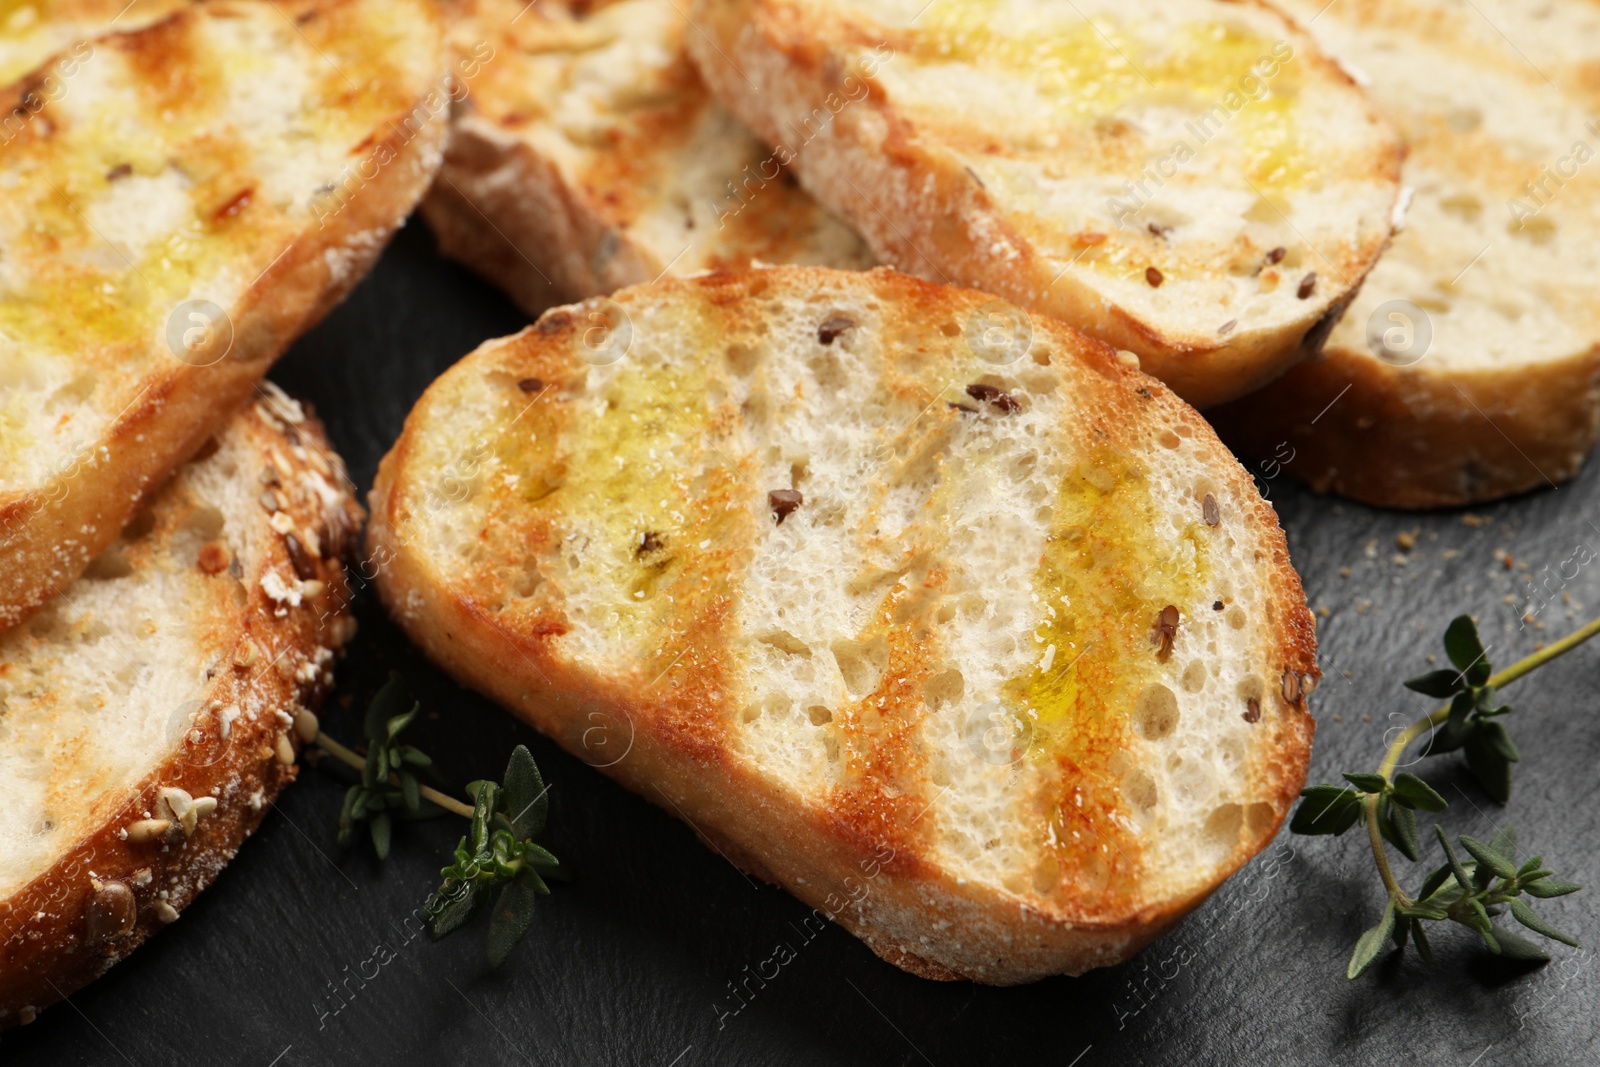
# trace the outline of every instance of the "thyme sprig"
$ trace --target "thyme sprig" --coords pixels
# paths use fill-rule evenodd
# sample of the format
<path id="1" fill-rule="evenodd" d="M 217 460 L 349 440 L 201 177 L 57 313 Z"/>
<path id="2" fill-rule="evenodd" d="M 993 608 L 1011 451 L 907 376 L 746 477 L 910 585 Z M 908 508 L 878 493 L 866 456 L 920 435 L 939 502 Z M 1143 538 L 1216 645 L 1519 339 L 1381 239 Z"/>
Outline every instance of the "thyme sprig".
<path id="1" fill-rule="evenodd" d="M 318 729 L 313 740 L 319 748 L 361 773 L 361 781 L 347 788 L 339 820 L 339 845 L 350 847 L 364 823 L 378 859 L 386 859 L 391 847 L 393 821 L 433 818 L 452 813 L 471 819 L 470 829 L 455 850 L 452 863 L 440 871 L 444 881 L 424 905 L 435 942 L 467 924 L 497 887 L 501 891 L 489 924 L 488 957 L 491 967 L 500 967 L 531 926 L 536 898 L 550 893 L 545 879 L 566 876 L 557 858 L 532 839 L 543 830 L 548 814 L 548 790 L 528 749 L 520 744 L 513 750 L 502 783 L 484 780 L 469 783 L 464 792 L 473 802 L 471 806 L 420 781 L 419 774 L 432 775 L 432 758 L 399 738 L 421 710 L 398 674 L 393 674 L 369 703 L 363 723 L 368 749 L 363 757 Z"/>
<path id="2" fill-rule="evenodd" d="M 1409 689 L 1450 702 L 1413 722 L 1392 741 L 1375 773 L 1344 773 L 1347 786 L 1319 785 L 1305 789 L 1290 830 L 1303 835 L 1341 835 L 1358 823 L 1366 827 L 1373 858 L 1388 897 L 1382 919 L 1359 938 L 1346 974 L 1355 980 L 1375 961 L 1388 941 L 1403 950 L 1409 938 L 1428 963 L 1434 959 L 1425 924 L 1449 920 L 1476 932 L 1491 952 L 1511 959 L 1548 961 L 1546 949 L 1491 921 L 1508 912 L 1518 924 L 1546 938 L 1577 947 L 1578 941 L 1554 928 L 1533 911 L 1526 898 L 1552 898 L 1579 891 L 1580 885 L 1555 879 L 1537 855 L 1518 865 L 1516 831 L 1508 826 L 1486 843 L 1464 836 L 1458 840 L 1469 859 L 1459 857 L 1441 826 L 1433 827 L 1447 862 L 1430 872 L 1414 895 L 1403 890 L 1390 862 L 1385 841 L 1413 862 L 1421 857 L 1416 811 L 1443 812 L 1449 806 L 1443 797 L 1416 774 L 1396 771 L 1404 752 L 1426 735 L 1423 758 L 1463 750 L 1471 773 L 1488 794 L 1503 805 L 1511 799 L 1512 767 L 1521 757 L 1502 720 L 1513 709 L 1499 702 L 1498 690 L 1600 634 L 1600 619 L 1500 672 L 1494 673 L 1472 618 L 1464 614 L 1451 621 L 1443 641 L 1452 668 L 1436 670 L 1404 682 Z"/>

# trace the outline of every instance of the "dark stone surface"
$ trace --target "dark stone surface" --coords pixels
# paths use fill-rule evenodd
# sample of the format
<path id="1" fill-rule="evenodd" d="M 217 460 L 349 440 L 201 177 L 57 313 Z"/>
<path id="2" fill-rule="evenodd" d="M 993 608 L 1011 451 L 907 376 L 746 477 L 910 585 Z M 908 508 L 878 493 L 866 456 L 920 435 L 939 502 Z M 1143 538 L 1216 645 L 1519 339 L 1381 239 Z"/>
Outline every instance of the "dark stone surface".
<path id="1" fill-rule="evenodd" d="M 217 882 L 175 925 L 95 984 L 0 1041 L 5 1064 L 517 1064 L 1079 1064 L 1449 1064 L 1465 1067 L 1600 1063 L 1600 975 L 1593 949 L 1561 950 L 1556 963 L 1518 976 L 1451 930 L 1435 941 L 1441 965 L 1431 974 L 1411 953 L 1350 984 L 1342 972 L 1358 929 L 1376 919 L 1381 893 L 1360 839 L 1280 839 L 1170 936 L 1124 967 L 1012 989 L 926 982 L 891 968 L 836 926 L 807 941 L 795 929 L 806 909 L 783 891 L 746 880 L 669 814 L 620 788 L 433 670 L 396 632 L 368 593 L 358 603 L 363 631 L 340 674 L 340 694 L 364 699 L 391 668 L 402 670 L 436 718 L 414 731 L 454 782 L 499 774 L 512 744 L 527 742 L 552 784 L 549 844 L 578 874 L 543 904 L 528 940 L 501 974 L 485 970 L 482 926 L 437 945 L 409 939 L 401 921 L 428 893 L 463 824 L 453 819 L 405 828 L 384 870 L 365 850 L 342 855 L 333 840 L 342 782 L 309 769 Z M 1268 482 L 1320 621 L 1325 682 L 1311 701 L 1319 726 L 1312 779 L 1373 766 L 1390 726 L 1427 708 L 1398 684 L 1421 669 L 1452 614 L 1476 612 L 1501 665 L 1582 622 L 1582 604 L 1600 612 L 1600 565 L 1583 568 L 1541 618 L 1548 629 L 1520 629 L 1506 600 L 1547 564 L 1553 573 L 1581 542 L 1600 547 L 1600 474 L 1592 464 L 1573 485 L 1478 511 L 1480 526 L 1455 513 L 1394 515 L 1312 496 L 1282 476 Z M 282 361 L 273 378 L 314 402 L 363 488 L 413 402 L 434 376 L 482 340 L 512 331 L 524 319 L 488 288 L 436 257 L 427 231 L 413 223 L 351 299 Z M 1582 650 L 1509 690 L 1524 768 L 1509 810 L 1490 802 L 1447 756 L 1424 771 L 1451 801 L 1450 828 L 1486 838 L 1507 818 L 1568 878 L 1600 881 L 1600 807 L 1594 799 L 1600 743 L 1600 646 Z M 770 957 L 780 941 L 797 954 L 736 1016 L 727 986 Z M 1554 922 L 1594 944 L 1597 893 L 1546 903 Z M 359 736 L 355 709 L 325 715 L 336 736 Z M 1396 533 L 1414 530 L 1417 548 L 1397 561 Z M 332 985 L 347 981 L 341 1011 Z"/>

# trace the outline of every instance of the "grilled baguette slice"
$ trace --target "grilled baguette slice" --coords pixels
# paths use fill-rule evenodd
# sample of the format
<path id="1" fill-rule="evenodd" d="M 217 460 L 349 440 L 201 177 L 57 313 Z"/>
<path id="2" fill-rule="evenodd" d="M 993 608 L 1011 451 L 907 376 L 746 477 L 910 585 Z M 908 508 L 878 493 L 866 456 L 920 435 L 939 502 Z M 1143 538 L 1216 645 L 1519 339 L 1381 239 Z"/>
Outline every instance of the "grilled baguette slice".
<path id="1" fill-rule="evenodd" d="M 95 978 L 165 925 L 214 879 L 295 774 L 296 719 L 329 685 L 333 658 L 353 632 L 342 558 L 354 545 L 361 518 L 339 460 L 301 408 L 269 386 L 261 400 L 245 408 L 159 493 L 88 571 L 23 625 L 0 637 L 0 793 L 7 816 L 0 824 L 0 1027 L 30 1022 L 38 1011 Z"/>
<path id="2" fill-rule="evenodd" d="M 1257 1 L 1198 0 L 1130 5 L 1120 0 L 1067 4 L 990 0 L 929 4 L 916 0 L 699 0 L 689 48 L 717 98 L 770 142 L 792 151 L 803 186 L 861 232 L 883 261 L 928 278 L 981 289 L 1066 321 L 1142 358 L 1144 367 L 1197 406 L 1223 402 L 1257 387 L 1316 349 L 1385 246 L 1398 191 L 1399 141 L 1347 75 L 1275 9 Z"/>
<path id="3" fill-rule="evenodd" d="M 1269 840 L 1303 781 L 1312 725 L 1303 702 L 1316 674 L 1310 617 L 1273 513 L 1197 413 L 1097 341 L 984 296 L 891 273 L 776 268 L 660 282 L 548 313 L 527 331 L 483 346 L 441 377 L 420 400 L 374 483 L 369 543 L 383 600 L 412 638 L 440 664 L 636 791 L 682 815 L 723 855 L 835 917 L 887 960 L 921 975 L 1008 984 L 1119 962 L 1176 921 Z"/>
<path id="4" fill-rule="evenodd" d="M 0 93 L 0 115 L 24 113 L 0 155 L 0 563 L 0 630 L 9 628 L 66 585 L 113 539 L 147 495 L 229 417 L 280 352 L 352 288 L 423 192 L 437 166 L 449 101 L 438 84 L 445 70 L 441 25 L 431 0 L 222 0 L 190 7 L 140 31 L 98 38 L 70 67 L 52 63 L 62 91 L 39 98 L 29 78 Z"/>
<path id="5" fill-rule="evenodd" d="M 1550 5 L 1535 12 L 1511 2 L 1483 2 L 1475 12 L 1435 0 L 1343 0 L 1327 8 L 1318 0 L 1291 0 L 1284 6 L 1308 21 L 1330 51 L 1367 73 L 1375 99 L 1399 126 L 1410 146 L 1403 179 L 1415 192 L 1404 228 L 1325 347 L 1324 359 L 1297 368 L 1264 390 L 1216 413 L 1222 436 L 1255 458 L 1274 457 L 1284 470 L 1318 487 L 1386 507 L 1436 507 L 1485 501 L 1564 480 L 1574 475 L 1600 436 L 1600 306 L 1593 291 L 1600 272 L 1600 169 L 1593 161 L 1600 152 L 1600 94 L 1592 74 L 1600 60 L 1600 9 L 1584 3 Z M 1495 27 L 1516 27 L 1514 47 Z"/>
<path id="6" fill-rule="evenodd" d="M 458 72 L 470 100 L 454 122 L 441 178 L 422 206 L 442 250 L 501 287 L 531 316 L 552 305 L 655 279 L 663 273 L 746 266 L 757 261 L 861 268 L 874 262 L 860 237 L 802 193 L 772 152 L 713 101 L 684 50 L 688 22 L 674 0 L 621 0 L 611 3 L 544 1 L 531 7 L 517 0 L 452 0 L 445 6 Z"/>

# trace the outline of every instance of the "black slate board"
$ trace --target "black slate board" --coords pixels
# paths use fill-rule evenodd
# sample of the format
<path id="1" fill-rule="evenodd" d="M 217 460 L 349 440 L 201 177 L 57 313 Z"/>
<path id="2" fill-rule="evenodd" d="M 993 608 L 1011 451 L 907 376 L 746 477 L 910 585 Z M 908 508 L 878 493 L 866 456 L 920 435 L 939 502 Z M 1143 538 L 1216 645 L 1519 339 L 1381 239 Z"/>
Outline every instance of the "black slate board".
<path id="1" fill-rule="evenodd" d="M 429 891 L 463 824 L 454 819 L 407 827 L 384 870 L 364 850 L 341 855 L 333 840 L 342 784 L 308 769 L 216 883 L 175 924 L 102 979 L 0 1041 L 4 1064 L 434 1064 L 936 1064 L 1449 1064 L 1459 1067 L 1600 1063 L 1600 972 L 1593 948 L 1560 952 L 1557 962 L 1533 972 L 1512 972 L 1452 931 L 1436 944 L 1443 965 L 1431 974 L 1411 953 L 1350 984 L 1342 976 L 1355 933 L 1376 918 L 1381 895 L 1362 841 L 1281 837 L 1176 931 L 1121 968 L 1010 989 L 922 981 L 885 964 L 836 926 L 808 940 L 795 929 L 808 910 L 781 890 L 749 881 L 662 810 L 630 794 L 435 671 L 396 631 L 368 592 L 358 603 L 362 632 L 340 673 L 340 694 L 362 698 L 398 668 L 440 718 L 415 731 L 453 782 L 498 775 L 513 744 L 528 743 L 552 784 L 549 844 L 578 874 L 543 905 L 528 940 L 501 974 L 485 970 L 481 928 L 433 946 L 404 922 Z M 1312 605 L 1329 609 L 1320 629 L 1325 681 L 1310 702 L 1319 724 L 1312 780 L 1372 766 L 1392 724 L 1426 709 L 1397 683 L 1418 671 L 1453 613 L 1476 612 L 1502 665 L 1583 621 L 1580 604 L 1600 613 L 1600 566 L 1583 567 L 1541 617 L 1549 629 L 1519 628 L 1505 597 L 1525 591 L 1529 569 L 1556 572 L 1580 544 L 1600 549 L 1600 467 L 1592 463 L 1575 483 L 1463 516 L 1383 513 L 1311 495 L 1282 475 L 1264 482 L 1282 517 Z M 430 234 L 413 222 L 349 301 L 289 352 L 272 377 L 314 403 L 362 488 L 426 384 L 480 341 L 516 330 L 526 319 L 482 283 L 436 256 Z M 1451 802 L 1452 829 L 1486 838 L 1508 817 L 1573 880 L 1600 883 L 1600 646 L 1581 650 L 1511 690 L 1526 773 L 1509 809 L 1497 808 L 1445 757 L 1426 772 Z M 1595 944 L 1597 890 L 1547 904 L 1552 920 Z M 767 961 L 783 941 L 796 956 L 735 1015 L 728 987 Z M 324 717 L 335 736 L 359 736 L 357 712 L 332 705 Z M 1397 560 L 1396 533 L 1414 530 L 1417 548 Z"/>

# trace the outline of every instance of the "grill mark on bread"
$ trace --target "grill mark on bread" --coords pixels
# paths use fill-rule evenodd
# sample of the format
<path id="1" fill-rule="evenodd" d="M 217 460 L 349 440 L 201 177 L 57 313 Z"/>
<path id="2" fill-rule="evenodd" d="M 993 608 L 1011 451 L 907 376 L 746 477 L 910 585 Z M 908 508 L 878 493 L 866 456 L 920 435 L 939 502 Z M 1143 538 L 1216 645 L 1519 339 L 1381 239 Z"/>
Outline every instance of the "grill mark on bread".
<path id="1" fill-rule="evenodd" d="M 284 346 L 362 274 L 425 185 L 444 122 L 423 111 L 421 125 L 400 130 L 413 105 L 434 87 L 441 58 L 432 6 L 362 0 L 325 0 L 337 10 L 307 44 L 284 17 L 305 4 L 292 0 L 277 10 L 267 3 L 189 5 L 157 22 L 136 11 L 113 27 L 81 26 L 93 40 L 92 77 L 50 103 L 51 144 L 18 138 L 4 154 L 9 186 L 0 203 L 0 224 L 8 262 L 25 281 L 0 298 L 0 326 L 37 365 L 42 386 L 24 385 L 13 402 L 45 388 L 62 417 L 47 426 L 34 404 L 0 444 L 0 513 L 22 497 L 28 512 L 7 530 L 17 565 L 0 577 L 0 630 L 31 613 L 108 543 L 136 505 L 221 425 Z M 221 301 L 238 337 L 228 359 L 204 368 L 188 366 L 169 352 L 162 332 L 169 314 L 193 294 Z M 373 131 L 393 151 L 380 173 L 340 196 L 339 210 L 319 222 L 304 210 L 325 162 Z M 295 107 L 300 75 L 320 80 L 332 60 L 356 81 Z M 261 85 L 256 61 L 285 64 L 297 76 Z M 51 525 L 84 532 L 65 541 Z M 297 140 L 285 159 L 278 135 Z M 375 69 L 390 72 L 384 81 L 364 78 Z M 383 34 L 366 32 L 381 19 Z"/>
<path id="2" fill-rule="evenodd" d="M 457 146 L 446 158 L 445 173 L 455 188 L 431 197 L 423 209 L 446 251 L 505 287 L 531 313 L 551 302 L 550 284 L 565 298 L 579 298 L 651 279 L 666 271 L 737 268 L 760 262 L 827 261 L 854 268 L 871 262 L 863 243 L 800 190 L 779 156 L 734 123 L 709 94 L 682 45 L 688 27 L 667 0 L 632 0 L 626 5 L 547 0 L 528 11 L 512 0 L 451 0 L 452 44 L 462 61 L 478 62 L 485 43 L 495 51 L 471 86 L 472 121 L 461 123 Z M 502 265 L 504 239 L 498 229 L 535 257 L 532 263 L 515 256 Z M 709 159 L 726 173 L 704 175 Z"/>
<path id="3" fill-rule="evenodd" d="M 884 595 L 869 628 L 854 638 L 863 643 L 882 637 L 888 643 L 888 665 L 876 689 L 835 713 L 845 750 L 845 784 L 832 789 L 827 803 L 853 840 L 875 847 L 886 845 L 894 850 L 897 871 L 909 873 L 921 862 L 926 850 L 923 840 L 937 823 L 937 816 L 929 817 L 928 780 L 919 742 L 927 711 L 921 690 L 939 653 L 936 635 L 895 624 L 896 606 L 904 598 L 927 594 L 942 584 L 942 574 L 930 572 L 912 579 L 922 588 L 915 591 L 901 583 Z"/>
<path id="4" fill-rule="evenodd" d="M 132 89 L 139 95 L 141 113 L 158 116 L 162 124 L 170 123 L 173 116 L 191 117 L 197 111 L 211 111 L 220 100 L 219 72 L 205 51 L 196 31 L 199 16 L 190 11 L 180 11 L 141 32 L 100 43 L 118 50 L 127 59 Z"/>
<path id="5" fill-rule="evenodd" d="M 969 83 L 1000 95 L 1026 81 L 1030 99 L 1043 93 L 1032 73 L 1078 69 L 1077 59 L 1120 58 L 1085 26 L 1080 49 L 1052 67 L 1058 41 L 1036 42 L 1021 23 L 992 32 L 1000 59 L 978 55 L 987 34 L 979 7 L 936 11 L 905 25 L 909 13 L 884 4 L 855 5 L 847 11 L 816 0 L 699 0 L 693 16 L 706 33 L 687 44 L 722 102 L 771 142 L 784 138 L 790 100 L 821 99 L 836 74 L 885 44 L 900 60 L 867 81 L 871 92 L 794 161 L 818 197 L 858 227 L 880 257 L 904 270 L 981 288 L 1089 330 L 1141 355 L 1147 368 L 1194 402 L 1209 406 L 1246 392 L 1299 358 L 1297 343 L 1311 323 L 1369 270 L 1387 239 L 1389 214 L 1399 190 L 1400 142 L 1332 60 L 1264 3 L 1188 4 L 1182 30 L 1225 24 L 1230 47 L 1247 40 L 1263 56 L 1288 42 L 1294 51 L 1273 76 L 1266 107 L 1299 108 L 1285 142 L 1314 157 L 1319 173 L 1337 172 L 1343 197 L 1326 242 L 1312 233 L 1310 243 L 1333 250 L 1338 285 L 1323 285 L 1308 307 L 1288 293 L 1270 298 L 1274 315 L 1218 335 L 1216 320 L 1190 307 L 1227 305 L 1259 295 L 1227 259 L 1246 253 L 1191 235 L 1166 242 L 1159 295 L 1153 276 L 1129 290 L 1130 267 L 1166 236 L 1139 220 L 1119 233 L 1110 217 L 1061 210 L 1051 197 L 1061 175 L 1038 163 L 1051 156 L 1091 173 L 1132 174 L 1170 144 L 1143 152 L 1131 122 L 1049 123 L 1044 116 L 1014 140 L 935 89 L 941 69 L 954 66 Z M 1166 72 L 1197 95 L 1197 113 L 1214 104 L 1219 70 L 1248 67 L 1254 55 L 1223 63 L 1199 48 L 1202 59 Z M 1292 159 L 1253 180 L 1276 198 L 1306 177 Z M 1336 114 L 1350 136 L 1335 145 L 1295 100 L 1303 97 Z M 968 172 L 968 165 L 1004 171 L 1020 193 L 982 194 Z M 767 91 L 751 94 L 739 72 L 757 70 Z M 1250 148 L 1240 173 L 1249 174 L 1258 154 Z M 1203 288 L 1217 296 L 1200 302 L 1191 295 Z M 1137 19 L 1120 28 L 1139 38 Z M 1190 176 L 1179 180 L 1202 187 L 1208 180 Z M 942 35 L 938 22 L 961 23 Z M 1240 232 L 1258 221 L 1246 215 Z M 1195 358 L 1223 350 L 1224 358 Z"/>
<path id="6" fill-rule="evenodd" d="M 1108 346 L 1079 340 L 1051 322 L 1036 320 L 1036 352 L 1000 377 L 1026 400 L 1013 419 L 971 418 L 938 403 L 956 371 L 944 364 L 962 332 L 940 327 L 986 300 L 886 273 L 858 275 L 776 270 L 751 277 L 717 274 L 628 291 L 615 297 L 636 321 L 648 313 L 660 337 L 731 343 L 756 320 L 769 331 L 780 321 L 795 336 L 769 337 L 767 342 L 823 356 L 814 325 L 837 292 L 882 308 L 863 318 L 848 354 L 872 367 L 874 398 L 905 418 L 871 422 L 847 455 L 870 457 L 865 475 L 851 481 L 846 536 L 855 571 L 837 582 L 852 602 L 846 626 L 831 622 L 817 632 L 771 632 L 772 617 L 733 619 L 743 604 L 757 603 L 751 581 L 783 580 L 783 552 L 798 551 L 827 518 L 830 501 L 818 465 L 796 466 L 787 451 L 768 457 L 767 450 L 787 438 L 763 428 L 789 416 L 775 410 L 792 390 L 773 390 L 762 403 L 738 412 L 733 401 L 692 421 L 705 446 L 680 455 L 667 446 L 663 458 L 695 481 L 682 530 L 641 510 L 618 529 L 631 568 L 645 532 L 659 534 L 663 547 L 645 558 L 674 554 L 685 541 L 727 551 L 725 558 L 690 563 L 713 588 L 691 597 L 706 581 L 684 582 L 675 562 L 655 595 L 684 593 L 652 635 L 667 631 L 663 642 L 608 647 L 598 665 L 575 659 L 577 626 L 559 642 L 544 642 L 539 663 L 561 693 L 594 692 L 616 715 L 629 714 L 640 729 L 633 756 L 607 771 L 653 797 L 657 788 L 736 863 L 779 878 L 814 905 L 849 872 L 860 880 L 871 845 L 895 848 L 898 878 L 874 884 L 870 909 L 840 917 L 878 952 L 924 974 L 1021 977 L 1039 966 L 976 958 L 1017 932 L 1012 920 L 1020 906 L 1039 916 L 1047 938 L 1108 938 L 1099 956 L 1074 956 L 1076 968 L 1119 958 L 1188 907 L 1267 839 L 1301 783 L 1308 721 L 1299 706 L 1279 706 L 1278 668 L 1312 671 L 1304 609 L 1269 508 L 1251 496 L 1249 482 L 1194 413 L 1121 363 Z M 983 435 L 1021 431 L 1017 420 L 1073 436 L 1054 459 L 1086 480 L 1095 469 L 1112 476 L 1091 490 L 1066 487 L 1069 471 L 1050 472 L 1046 484 L 1062 489 L 1049 530 L 1070 524 L 1064 510 L 1077 493 L 1084 514 L 1071 522 L 1098 531 L 1109 558 L 1089 577 L 1056 590 L 1048 572 L 1034 572 L 1035 592 L 1067 592 L 1098 624 L 1109 646 L 1080 660 L 1082 701 L 1067 695 L 1053 721 L 1044 702 L 1035 741 L 1014 766 L 996 769 L 1017 792 L 1008 802 L 1004 831 L 1043 843 L 1040 869 L 1021 871 L 1022 885 L 1000 887 L 997 874 L 968 862 L 942 838 L 964 818 L 942 797 L 932 762 L 949 742 L 952 712 L 937 716 L 921 684 L 947 660 L 963 624 L 946 617 L 947 630 L 924 633 L 944 597 L 961 588 L 992 601 L 981 570 L 965 575 L 936 487 L 964 479 L 976 485 L 999 484 L 976 460 Z M 1191 654 L 1191 628 L 1226 626 L 1223 616 L 1190 619 L 1219 596 L 1265 609 L 1275 623 L 1259 622 L 1250 649 L 1272 710 L 1253 728 L 1241 720 L 1245 694 L 1209 693 L 1199 706 L 1206 715 L 1219 708 L 1247 741 L 1248 775 L 1236 780 L 1252 804 L 1231 845 L 1180 898 L 1161 895 L 1176 873 L 1152 867 L 1121 777 L 1130 757 L 1136 767 L 1161 763 L 1160 738 L 1174 729 L 1159 705 L 1143 726 L 1129 721 L 1143 681 L 1175 681 Z M 434 621 L 460 618 L 452 592 L 411 556 L 378 575 L 385 600 L 434 655 L 581 753 L 578 717 L 537 706 L 523 694 L 539 685 L 515 660 L 499 666 L 500 637 Z M 1150 509 L 1177 526 L 1179 547 L 1209 538 L 1200 489 L 1227 495 L 1230 542 L 1256 548 L 1260 587 L 1243 594 L 1203 575 L 1119 592 L 1113 576 L 1164 575 L 1166 540 L 1124 534 L 1152 527 Z M 872 673 L 852 672 L 840 699 L 828 698 L 829 714 L 813 714 L 797 699 L 774 708 L 780 734 L 761 735 L 754 724 L 769 724 L 765 710 L 743 720 L 750 692 L 764 692 L 750 668 L 756 656 L 792 655 L 813 663 L 830 655 L 827 642 L 879 646 Z M 380 475 L 374 501 L 426 496 L 434 474 L 416 464 L 417 448 L 428 440 L 460 449 L 453 423 L 427 429 L 493 361 L 495 351 L 529 342 L 493 343 L 441 378 L 415 413 Z M 842 760 L 790 777 L 773 772 L 756 739 L 781 736 L 787 748 L 792 730 L 838 736 Z M 507 420 L 527 401 L 514 383 L 532 372 L 548 379 L 577 372 L 597 383 L 610 373 L 576 367 L 564 337 L 540 339 L 538 351 L 559 352 L 566 364 L 514 361 L 495 370 Z M 670 367 L 705 366 L 707 376 L 684 387 L 693 397 L 729 397 L 732 380 L 716 348 L 688 359 L 672 347 Z M 1152 621 L 1169 604 L 1189 623 L 1174 634 L 1170 668 L 1158 669 L 1148 641 Z M 765 493 L 786 483 L 804 487 L 807 504 L 779 526 L 771 518 Z M 984 917 L 955 940 L 919 943 L 915 934 L 968 908 Z M 1158 502 L 1148 488 L 1157 466 L 1176 462 L 1181 473 L 1205 484 L 1164 488 Z M 415 530 L 392 529 L 375 519 L 375 543 L 431 550 Z M 608 402 L 604 389 L 572 383 L 561 387 L 591 414 Z M 594 508 L 573 503 L 565 490 L 580 479 L 574 466 L 570 483 L 542 506 L 563 508 L 567 518 Z M 781 589 L 772 610 L 804 608 L 806 592 Z M 684 632 L 703 628 L 716 640 L 709 657 Z M 641 486 L 652 509 L 662 486 L 647 478 L 617 484 Z M 641 427 L 673 416 L 634 405 Z M 408 587 L 434 609 L 407 616 Z M 669 432 L 656 426 L 639 443 L 661 448 Z M 981 882 L 956 884 L 953 872 L 982 870 Z M 737 520 L 731 532 L 714 523 L 731 506 Z M 663 669 L 662 694 L 639 692 Z M 683 304 L 699 307 L 693 326 L 677 316 Z M 627 358 L 660 359 L 649 342 Z M 958 385 L 988 371 L 961 367 Z M 1054 673 L 1060 673 L 1070 649 L 1057 648 Z M 881 337 L 893 337 L 893 358 L 881 354 Z M 712 681 L 694 690 L 685 670 Z M 756 563 L 779 564 L 779 574 L 751 569 Z M 701 722 L 681 722 L 662 701 Z M 730 726 L 707 734 L 698 728 L 706 721 Z M 1033 947 L 1012 941 L 1015 952 L 1032 953 Z M 963 953 L 974 936 L 983 946 Z M 582 585 L 563 578 L 575 596 Z"/>

